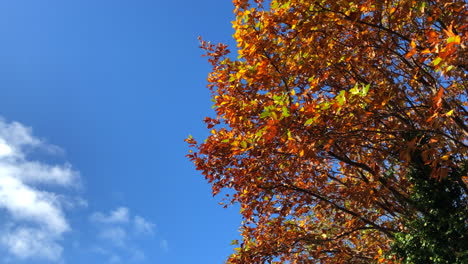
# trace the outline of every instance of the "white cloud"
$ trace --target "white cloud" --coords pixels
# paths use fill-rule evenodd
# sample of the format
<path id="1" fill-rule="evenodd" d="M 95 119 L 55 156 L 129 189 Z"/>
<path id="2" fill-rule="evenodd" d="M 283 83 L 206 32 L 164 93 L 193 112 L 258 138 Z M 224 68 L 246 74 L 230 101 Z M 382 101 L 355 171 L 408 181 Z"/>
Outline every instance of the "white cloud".
<path id="1" fill-rule="evenodd" d="M 11 155 L 13 151 L 11 147 L 7 145 L 5 141 L 4 140 L 0 138 L 0 158 Z"/>
<path id="2" fill-rule="evenodd" d="M 13 122 L 9 123 L 2 118 L 0 118 L 0 137 L 4 143 L 6 142 L 11 147 L 16 148 L 20 148 L 26 146 L 33 147 L 39 145 L 44 143 L 32 135 L 31 128 L 25 126 L 17 122 Z"/>
<path id="3" fill-rule="evenodd" d="M 18 179 L 4 174 L 0 174 L 0 207 L 2 207 L 8 211 L 12 218 L 19 220 L 23 220 L 37 223 L 48 228 L 50 230 L 57 233 L 62 233 L 69 230 L 68 224 L 62 213 L 59 202 L 54 194 L 38 190 L 28 186 L 23 183 Z"/>
<path id="4" fill-rule="evenodd" d="M 7 224 L 0 225 L 0 246 L 4 247 L 10 254 L 22 259 L 33 259 L 40 258 L 55 261 L 60 259 L 63 249 L 60 241 L 64 233 L 71 229 L 64 213 L 63 206 L 70 207 L 73 200 L 57 192 L 57 187 L 53 193 L 47 190 L 47 186 L 74 187 L 79 185 L 79 173 L 73 170 L 69 164 L 53 165 L 28 159 L 28 154 L 35 150 L 44 150 L 50 153 L 60 152 L 58 147 L 49 145 L 32 135 L 32 130 L 16 122 L 9 123 L 0 118 L 0 216 L 4 216 Z M 74 199 L 80 201 L 79 197 Z"/>
<path id="5" fill-rule="evenodd" d="M 35 228 L 20 227 L 6 232 L 1 239 L 1 241 L 7 248 L 10 252 L 21 259 L 33 258 L 42 258 L 56 261 L 60 259 L 63 250 L 61 245 L 57 241 L 60 237 L 58 233 L 52 234 L 46 230 Z"/>
<path id="6" fill-rule="evenodd" d="M 107 213 L 95 212 L 89 216 L 90 221 L 100 226 L 100 230 L 98 236 L 99 238 L 108 240 L 108 241 L 120 246 L 127 236 L 144 235 L 154 235 L 155 224 L 138 215 L 131 217 L 129 209 L 126 207 L 119 207 Z"/>
<path id="7" fill-rule="evenodd" d="M 137 215 L 137 216 L 134 217 L 134 226 L 137 233 L 144 234 L 154 234 L 155 225 L 142 217 Z"/>
<path id="8" fill-rule="evenodd" d="M 119 207 L 107 213 L 99 212 L 92 213 L 89 218 L 92 223 L 94 223 L 99 230 L 96 235 L 99 241 L 99 246 L 94 247 L 100 249 L 99 253 L 108 257 L 108 263 L 138 263 L 144 261 L 146 258 L 145 254 L 138 248 L 138 239 L 145 235 L 150 237 L 154 236 L 155 224 L 138 215 L 131 216 L 129 208 L 125 207 Z"/>
<path id="9" fill-rule="evenodd" d="M 128 223 L 130 218 L 129 217 L 129 212 L 128 208 L 122 207 L 120 207 L 112 211 L 107 215 L 104 213 L 100 212 L 96 212 L 91 215 L 90 218 L 92 221 L 100 223 Z"/>
<path id="10" fill-rule="evenodd" d="M 109 242 L 114 245 L 121 247 L 125 246 L 125 241 L 127 238 L 127 231 L 121 227 L 110 227 L 102 230 L 98 233 L 99 238 Z"/>
<path id="11" fill-rule="evenodd" d="M 49 165 L 37 162 L 32 162 L 24 160 L 14 160 L 8 159 L 2 160 L 0 156 L 0 174 L 12 176 L 19 179 L 24 183 L 68 186 L 76 184 L 79 177 L 78 173 L 71 169 L 71 165 L 67 164 L 58 166 L 59 165 Z"/>

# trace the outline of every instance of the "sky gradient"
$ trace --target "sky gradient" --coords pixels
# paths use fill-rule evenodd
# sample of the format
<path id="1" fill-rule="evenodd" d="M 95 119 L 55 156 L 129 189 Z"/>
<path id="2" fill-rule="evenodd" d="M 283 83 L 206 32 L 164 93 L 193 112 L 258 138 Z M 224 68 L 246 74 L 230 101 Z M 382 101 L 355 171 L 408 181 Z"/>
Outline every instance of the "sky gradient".
<path id="1" fill-rule="evenodd" d="M 237 207 L 223 209 L 219 204 L 221 197 L 212 197 L 210 187 L 185 156 L 189 148 L 183 140 L 190 134 L 201 140 L 209 133 L 201 119 L 213 114 L 209 93 L 205 86 L 210 67 L 199 48 L 198 35 L 209 41 L 227 43 L 233 48 L 231 20 L 233 19 L 231 2 L 215 0 L 195 1 L 113 0 L 48 1 L 16 0 L 0 2 L 0 93 L 2 100 L 0 113 L 0 263 L 30 264 L 55 263 L 77 264 L 84 263 L 222 263 L 233 250 L 230 241 L 237 238 L 240 219 Z"/>

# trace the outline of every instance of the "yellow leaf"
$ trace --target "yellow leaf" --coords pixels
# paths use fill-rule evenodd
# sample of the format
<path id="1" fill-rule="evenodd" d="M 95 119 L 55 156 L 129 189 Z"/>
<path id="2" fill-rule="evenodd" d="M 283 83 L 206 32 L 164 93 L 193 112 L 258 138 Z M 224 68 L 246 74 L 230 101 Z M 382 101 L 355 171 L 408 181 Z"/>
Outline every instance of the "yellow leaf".
<path id="1" fill-rule="evenodd" d="M 456 44 L 460 44 L 461 40 L 460 36 L 458 35 L 450 37 L 447 40 L 447 44 L 452 43 Z"/>
<path id="2" fill-rule="evenodd" d="M 438 57 L 432 61 L 433 65 L 436 66 L 442 61 L 442 58 Z"/>
<path id="3" fill-rule="evenodd" d="M 299 154 L 300 157 L 303 157 L 304 155 L 304 150 L 301 150 Z"/>
<path id="4" fill-rule="evenodd" d="M 425 54 L 431 53 L 431 50 L 427 48 L 425 49 L 420 53 Z"/>
<path id="5" fill-rule="evenodd" d="M 444 115 L 447 116 L 451 116 L 453 114 L 454 110 L 453 109 L 449 111 Z"/>

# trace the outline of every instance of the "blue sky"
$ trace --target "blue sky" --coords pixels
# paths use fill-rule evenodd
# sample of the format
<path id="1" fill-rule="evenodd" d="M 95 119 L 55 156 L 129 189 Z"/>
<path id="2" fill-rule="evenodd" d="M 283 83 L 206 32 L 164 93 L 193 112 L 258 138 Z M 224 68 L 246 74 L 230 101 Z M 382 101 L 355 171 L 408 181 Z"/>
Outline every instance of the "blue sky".
<path id="1" fill-rule="evenodd" d="M 230 241 L 238 236 L 237 230 L 241 220 L 236 207 L 224 209 L 218 204 L 220 198 L 212 197 L 210 187 L 185 156 L 188 150 L 184 140 L 190 133 L 200 140 L 208 133 L 201 120 L 212 113 L 209 92 L 206 88 L 206 77 L 210 67 L 199 48 L 197 38 L 200 34 L 204 39 L 233 45 L 231 22 L 233 18 L 231 2 L 227 0 L 175 1 L 134 0 L 46 0 L 0 1 L 0 168 L 0 263 L 65 263 L 69 264 L 84 263 L 222 263 L 233 250 Z"/>

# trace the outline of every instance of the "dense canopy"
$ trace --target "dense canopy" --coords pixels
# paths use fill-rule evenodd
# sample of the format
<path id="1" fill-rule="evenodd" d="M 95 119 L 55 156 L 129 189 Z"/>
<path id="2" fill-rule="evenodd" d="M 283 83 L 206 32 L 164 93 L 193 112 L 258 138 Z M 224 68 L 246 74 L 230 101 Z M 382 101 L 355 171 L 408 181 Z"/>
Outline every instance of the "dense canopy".
<path id="1" fill-rule="evenodd" d="M 467 51 L 465 43 L 468 32 L 466 0 L 386 0 L 382 1 L 360 0 L 284 0 L 262 1 L 234 0 L 236 19 L 233 24 L 239 57 L 231 54 L 226 45 L 201 42 L 213 67 L 208 79 L 217 116 L 204 119 L 212 134 L 200 145 L 194 138 L 186 139 L 195 150 L 188 155 L 212 185 L 214 195 L 224 190 L 228 203 L 239 203 L 244 220 L 241 230 L 243 238 L 235 252 L 229 259 L 228 263 L 346 263 L 397 262 L 397 257 L 386 255 L 396 235 L 411 228 L 407 222 L 425 216 L 425 209 L 414 199 L 415 174 L 424 182 L 450 181 L 460 191 L 457 199 L 466 202 L 468 178 L 464 165 L 468 155 Z"/>

